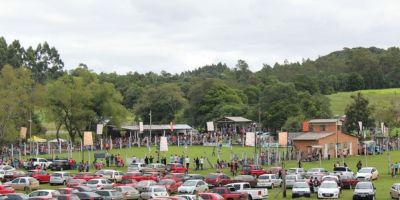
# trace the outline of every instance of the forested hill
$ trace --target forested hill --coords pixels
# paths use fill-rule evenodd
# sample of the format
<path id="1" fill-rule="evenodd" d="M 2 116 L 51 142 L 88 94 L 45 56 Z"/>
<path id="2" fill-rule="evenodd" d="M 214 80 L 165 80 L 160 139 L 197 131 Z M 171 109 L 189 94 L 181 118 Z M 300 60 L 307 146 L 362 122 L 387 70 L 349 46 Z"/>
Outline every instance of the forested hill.
<path id="1" fill-rule="evenodd" d="M 45 42 L 34 47 L 25 48 L 16 40 L 8 44 L 4 38 L 0 37 L 0 94 L 0 106 L 9 107 L 19 99 L 10 99 L 11 93 L 19 91 L 6 86 L 10 84 L 11 76 L 15 79 L 21 79 L 22 75 L 31 79 L 20 83 L 32 85 L 21 87 L 21 91 L 33 92 L 41 91 L 33 104 L 28 97 L 26 109 L 41 108 L 48 111 L 51 120 L 58 122 L 57 126 L 64 126 L 79 135 L 82 131 L 92 129 L 95 124 L 110 118 L 113 124 L 127 116 L 118 116 L 124 109 L 130 111 L 130 116 L 135 116 L 134 121 L 149 122 L 149 113 L 151 109 L 153 123 L 187 123 L 199 129 L 205 128 L 205 122 L 224 116 L 244 116 L 256 121 L 261 120 L 264 128 L 273 131 L 283 129 L 298 130 L 302 121 L 313 118 L 325 118 L 332 117 L 329 100 L 325 95 L 343 91 L 352 91 L 364 89 L 376 89 L 394 87 L 400 87 L 400 50 L 396 46 L 388 49 L 370 48 L 348 48 L 322 56 L 315 60 L 306 59 L 301 62 L 278 64 L 273 66 L 265 65 L 258 72 L 252 72 L 245 60 L 239 60 L 235 66 L 227 66 L 221 62 L 178 74 L 173 74 L 163 71 L 159 74 L 151 72 L 143 74 L 133 72 L 122 75 L 114 73 L 94 73 L 83 63 L 73 70 L 65 71 L 62 59 L 56 48 Z M 10 124 L 16 130 L 27 123 L 26 112 L 25 107 L 14 105 L 16 109 L 11 112 L 26 114 Z M 0 113 L 0 120 L 9 118 L 12 113 Z M 40 119 L 34 114 L 34 124 L 40 124 Z M 47 90 L 31 90 L 37 87 L 44 86 Z M 79 123 L 70 122 L 75 119 L 80 119 Z M 71 117 L 66 120 L 58 116 Z M 88 120 L 84 124 L 81 119 Z M 70 124 L 63 124 L 63 120 Z"/>

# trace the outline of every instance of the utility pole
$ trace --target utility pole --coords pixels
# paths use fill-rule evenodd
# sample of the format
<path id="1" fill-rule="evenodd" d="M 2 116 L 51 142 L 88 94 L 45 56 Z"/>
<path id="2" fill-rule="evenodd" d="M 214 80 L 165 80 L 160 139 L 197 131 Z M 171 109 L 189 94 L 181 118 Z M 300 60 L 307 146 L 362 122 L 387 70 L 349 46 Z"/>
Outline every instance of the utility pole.
<path id="1" fill-rule="evenodd" d="M 30 145 L 30 154 L 31 156 L 33 151 L 32 150 L 32 110 L 30 113 L 30 119 L 28 120 L 29 124 L 29 131 Z"/>
<path id="2" fill-rule="evenodd" d="M 152 112 L 151 109 L 149 114 L 150 122 L 150 126 L 149 135 L 148 146 L 150 152 L 151 141 L 152 135 Z"/>
<path id="3" fill-rule="evenodd" d="M 282 195 L 283 193 L 283 198 L 286 198 L 287 194 L 286 196 L 286 172 L 284 163 L 282 160 L 282 174 L 281 172 L 282 176 L 282 180 L 283 184 L 282 188 L 283 190 Z"/>

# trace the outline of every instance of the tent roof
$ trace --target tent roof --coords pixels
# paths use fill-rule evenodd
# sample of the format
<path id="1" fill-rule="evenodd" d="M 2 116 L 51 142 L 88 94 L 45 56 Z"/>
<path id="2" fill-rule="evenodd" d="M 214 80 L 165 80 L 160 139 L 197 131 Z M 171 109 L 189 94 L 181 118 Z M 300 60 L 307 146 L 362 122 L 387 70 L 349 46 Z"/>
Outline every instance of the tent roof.
<path id="1" fill-rule="evenodd" d="M 310 123 L 335 123 L 339 121 L 338 119 L 313 119 L 308 122 Z"/>
<path id="2" fill-rule="evenodd" d="M 39 137 L 37 136 L 32 136 L 32 138 L 29 138 L 28 141 L 31 142 L 40 142 L 38 143 L 43 142 L 47 142 L 47 140 Z"/>
<path id="3" fill-rule="evenodd" d="M 252 122 L 252 120 L 247 119 L 243 117 L 231 117 L 227 116 L 229 117 L 224 117 L 216 121 L 218 123 L 241 123 Z"/>
<path id="4" fill-rule="evenodd" d="M 186 124 L 173 124 L 173 130 L 192 130 L 192 127 Z M 172 127 L 168 124 L 163 124 L 165 125 L 151 125 L 151 130 L 170 130 L 171 128 Z M 133 125 L 129 126 L 121 126 L 122 129 L 132 130 L 137 131 L 139 131 L 140 128 L 139 125 Z M 143 125 L 144 132 L 150 130 L 150 125 Z"/>
<path id="5" fill-rule="evenodd" d="M 298 136 L 292 139 L 295 140 L 317 140 L 321 139 L 325 137 L 327 137 L 334 134 L 334 132 L 307 132 L 309 133 L 305 133 Z"/>
<path id="6" fill-rule="evenodd" d="M 57 139 L 52 139 L 54 140 L 49 140 L 48 142 L 52 143 L 56 143 L 59 141 Z M 59 139 L 60 142 L 67 142 L 67 140 L 60 138 Z"/>

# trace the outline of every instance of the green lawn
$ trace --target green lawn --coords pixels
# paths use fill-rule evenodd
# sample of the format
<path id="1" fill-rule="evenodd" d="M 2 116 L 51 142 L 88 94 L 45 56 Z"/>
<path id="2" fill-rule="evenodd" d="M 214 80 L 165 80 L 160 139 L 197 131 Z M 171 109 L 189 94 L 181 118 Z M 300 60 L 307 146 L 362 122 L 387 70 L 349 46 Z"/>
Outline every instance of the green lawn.
<path id="1" fill-rule="evenodd" d="M 368 90 L 364 90 L 352 92 L 340 92 L 335 94 L 329 95 L 327 96 L 330 100 L 332 113 L 335 115 L 343 115 L 346 107 L 351 101 L 351 100 L 350 96 L 359 92 L 360 92 L 367 97 L 370 102 L 371 105 L 381 106 L 388 105 L 394 100 L 398 100 L 400 96 L 400 88 L 393 88 L 391 89 Z"/>
<path id="2" fill-rule="evenodd" d="M 396 182 L 400 182 L 400 178 L 392 178 L 388 173 L 388 161 L 389 155 L 392 162 L 400 157 L 400 151 L 395 151 L 381 155 L 368 156 L 368 166 L 373 166 L 377 168 L 380 174 L 379 179 L 374 182 L 377 189 L 377 199 L 389 199 L 389 190 L 391 185 Z M 248 157 L 254 155 L 254 148 L 248 147 L 238 147 L 234 146 L 232 152 L 230 148 L 222 148 L 221 158 L 229 162 L 231 153 L 236 154 L 240 159 L 242 155 Z M 188 155 L 192 158 L 203 156 L 207 156 L 212 163 L 215 163 L 218 158 L 211 156 L 213 148 L 209 147 L 196 146 L 190 147 L 190 145 L 187 149 Z M 119 154 L 123 157 L 127 156 L 128 157 L 133 156 L 142 157 L 146 154 L 149 155 L 148 149 L 144 147 L 139 148 L 135 147 L 130 149 L 113 149 L 110 153 Z M 356 162 L 360 159 L 365 167 L 365 156 L 353 156 L 355 157 L 346 158 L 345 161 L 351 169 L 355 170 Z M 282 189 L 279 188 L 269 189 L 270 199 L 282 199 Z M 169 151 L 167 154 L 167 160 L 170 153 L 181 155 L 187 150 L 182 146 L 180 147 L 175 146 L 169 147 Z M 331 171 L 334 163 L 338 160 L 334 159 L 327 161 L 329 160 L 322 161 L 322 166 Z M 207 169 L 196 172 L 192 169 L 189 173 L 199 173 L 205 175 L 211 172 L 215 172 L 215 169 L 212 169 L 206 164 Z M 343 190 L 341 197 L 341 199 L 351 199 L 352 195 L 352 190 Z M 308 169 L 314 167 L 319 167 L 319 162 L 311 162 L 309 163 L 303 163 L 303 168 Z M 289 162 L 285 162 L 285 167 L 296 167 L 296 161 L 291 161 Z M 81 153 L 75 152 L 72 156 L 77 160 L 81 160 Z M 56 188 L 62 186 L 50 186 L 47 184 L 43 184 L 40 188 Z M 288 200 L 291 196 L 290 190 L 287 190 Z M 126 167 L 122 168 L 116 168 L 119 170 L 126 171 Z M 151 155 L 155 156 L 154 147 L 152 150 Z M 87 158 L 89 153 L 85 152 L 85 161 Z M 225 173 L 229 174 L 229 169 L 224 169 Z M 311 199 L 316 199 L 316 195 L 314 193 Z M 60 154 L 59 157 L 63 157 L 67 154 Z M 93 161 L 93 152 L 91 152 L 91 159 Z M 40 157 L 49 157 L 51 156 L 44 155 Z M 191 168 L 194 166 L 191 163 Z M 268 169 L 268 166 L 264 167 Z M 76 171 L 72 172 L 76 174 Z"/>

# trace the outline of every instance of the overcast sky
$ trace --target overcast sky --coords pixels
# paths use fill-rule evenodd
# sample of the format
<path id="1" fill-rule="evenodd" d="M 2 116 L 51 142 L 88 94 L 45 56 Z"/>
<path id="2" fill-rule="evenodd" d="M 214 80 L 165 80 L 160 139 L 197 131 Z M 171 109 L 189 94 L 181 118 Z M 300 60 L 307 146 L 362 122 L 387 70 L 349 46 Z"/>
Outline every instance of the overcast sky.
<path id="1" fill-rule="evenodd" d="M 282 63 L 286 59 L 292 62 L 299 61 L 303 58 L 316 58 L 344 47 L 373 46 L 384 48 L 400 45 L 400 1 L 366 0 L 331 0 L 194 0 L 55 0 L 1 0 L 0 5 L 0 36 L 4 36 L 9 43 L 16 38 L 26 47 L 45 41 L 58 49 L 67 69 L 75 68 L 79 63 L 84 63 L 97 72 L 116 72 L 121 74 L 131 71 L 145 72 L 152 71 L 159 72 L 163 70 L 174 73 L 192 69 L 208 64 L 220 62 L 226 63 L 233 68 L 238 59 L 246 60 L 253 71 L 260 69 L 264 63 L 272 65 L 276 62 Z"/>

